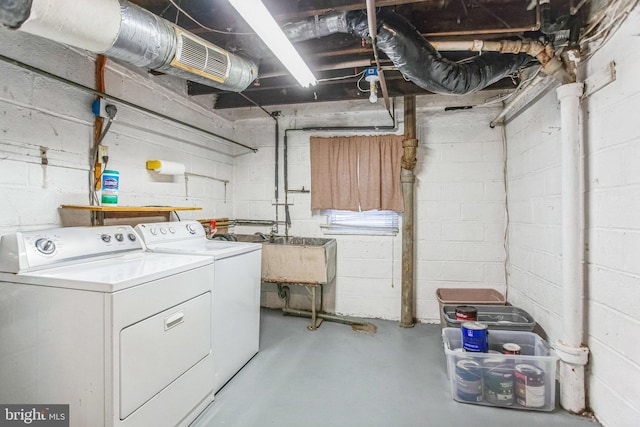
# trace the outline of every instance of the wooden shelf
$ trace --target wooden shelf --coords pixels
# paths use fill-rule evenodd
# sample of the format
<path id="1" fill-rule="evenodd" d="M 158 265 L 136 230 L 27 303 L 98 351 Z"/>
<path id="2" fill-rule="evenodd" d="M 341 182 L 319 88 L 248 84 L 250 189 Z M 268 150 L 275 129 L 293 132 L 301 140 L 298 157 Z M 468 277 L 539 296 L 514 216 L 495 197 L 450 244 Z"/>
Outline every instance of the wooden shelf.
<path id="1" fill-rule="evenodd" d="M 104 225 L 104 219 L 117 218 L 130 218 L 156 216 L 162 216 L 169 222 L 171 212 L 178 211 L 186 211 L 203 210 L 199 207 L 185 207 L 163 206 L 100 206 L 78 205 L 61 205 L 60 208 L 65 209 L 70 209 L 90 211 L 92 215 L 91 224 Z"/>

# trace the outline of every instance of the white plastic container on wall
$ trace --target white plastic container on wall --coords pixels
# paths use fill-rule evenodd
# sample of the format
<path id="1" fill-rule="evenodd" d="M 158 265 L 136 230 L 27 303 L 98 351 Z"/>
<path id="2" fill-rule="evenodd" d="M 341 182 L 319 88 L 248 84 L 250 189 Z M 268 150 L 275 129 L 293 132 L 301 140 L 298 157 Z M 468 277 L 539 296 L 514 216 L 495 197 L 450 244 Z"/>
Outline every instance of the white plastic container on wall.
<path id="1" fill-rule="evenodd" d="M 551 347 L 540 336 L 531 332 L 496 330 L 489 330 L 489 353 L 463 352 L 461 330 L 457 328 L 443 328 L 442 335 L 452 398 L 458 402 L 525 410 L 552 411 L 556 407 L 555 386 L 557 356 Z M 520 354 L 503 354 L 503 345 L 508 343 L 517 344 L 520 348 Z"/>

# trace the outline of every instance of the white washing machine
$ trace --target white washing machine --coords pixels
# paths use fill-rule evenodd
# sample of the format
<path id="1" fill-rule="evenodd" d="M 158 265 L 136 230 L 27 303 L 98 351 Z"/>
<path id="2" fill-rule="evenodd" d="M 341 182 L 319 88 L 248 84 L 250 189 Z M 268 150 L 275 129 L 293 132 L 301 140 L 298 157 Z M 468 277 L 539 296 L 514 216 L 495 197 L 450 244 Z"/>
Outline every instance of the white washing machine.
<path id="1" fill-rule="evenodd" d="M 207 239 L 202 225 L 196 221 L 138 224 L 135 229 L 143 239 L 148 249 L 155 252 L 206 255 L 214 259 L 215 274 L 209 278 L 208 283 L 213 283 L 214 295 L 213 333 L 215 372 L 214 388 L 216 392 L 257 353 L 259 348 L 261 263 L 262 245 L 254 243 L 232 242 Z"/>
<path id="2" fill-rule="evenodd" d="M 214 367 L 212 349 L 212 288 L 206 279 L 214 273 L 211 257 L 147 253 L 141 240 L 130 226 L 62 228 L 42 231 L 19 232 L 2 236 L 0 243 L 0 402 L 18 404 L 70 404 L 70 426 L 187 426 L 213 399 Z"/>

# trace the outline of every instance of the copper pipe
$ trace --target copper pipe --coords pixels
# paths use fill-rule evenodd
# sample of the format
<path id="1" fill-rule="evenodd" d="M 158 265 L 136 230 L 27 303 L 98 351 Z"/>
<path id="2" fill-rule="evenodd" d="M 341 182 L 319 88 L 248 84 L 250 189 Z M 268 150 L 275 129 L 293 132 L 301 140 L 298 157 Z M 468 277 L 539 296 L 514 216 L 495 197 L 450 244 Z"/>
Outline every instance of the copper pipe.
<path id="1" fill-rule="evenodd" d="M 512 28 L 500 28 L 481 30 L 470 30 L 446 32 L 430 33 L 421 33 L 422 36 L 426 38 L 436 37 L 453 36 L 483 35 L 494 34 L 503 34 L 518 33 L 528 31 L 538 31 L 541 27 L 541 17 L 539 3 L 536 6 L 536 23 L 532 26 L 527 26 Z"/>
<path id="2" fill-rule="evenodd" d="M 563 84 L 565 84 L 575 80 L 573 75 L 569 72 L 563 62 L 555 54 L 553 47 L 534 40 L 516 40 L 490 41 L 474 40 L 470 41 L 435 42 L 431 43 L 438 51 L 464 51 L 464 50 L 481 52 L 486 51 L 515 54 L 520 53 L 525 53 L 537 59 L 542 66 L 542 71 L 546 74 L 554 77 Z"/>
<path id="3" fill-rule="evenodd" d="M 105 92 L 105 85 L 104 72 L 107 62 L 107 58 L 103 55 L 99 54 L 96 58 L 95 65 L 95 80 L 96 90 L 100 92 Z M 96 115 L 94 119 L 93 148 L 92 153 L 97 153 L 99 141 L 102 133 L 104 122 L 104 118 Z M 93 163 L 93 167 L 92 190 L 101 190 L 101 182 L 100 178 L 102 174 L 102 163 L 99 162 L 97 158 L 93 158 L 89 160 Z M 96 98 L 100 99 L 101 97 Z"/>
<path id="4" fill-rule="evenodd" d="M 314 71 L 324 71 L 337 70 L 347 68 L 353 68 L 368 67 L 372 66 L 372 61 L 369 59 L 362 59 L 358 60 L 354 60 L 322 65 L 316 67 L 312 67 Z M 280 70 L 267 73 L 260 73 L 258 78 L 263 79 L 270 78 L 288 75 L 284 70 Z"/>
<path id="5" fill-rule="evenodd" d="M 96 89 L 100 92 L 105 92 L 104 70 L 105 70 L 107 59 L 105 56 L 100 54 L 101 55 L 97 55 L 95 65 L 95 81 Z M 96 145 L 101 135 L 104 119 L 100 116 L 96 116 L 94 122 L 94 143 Z"/>

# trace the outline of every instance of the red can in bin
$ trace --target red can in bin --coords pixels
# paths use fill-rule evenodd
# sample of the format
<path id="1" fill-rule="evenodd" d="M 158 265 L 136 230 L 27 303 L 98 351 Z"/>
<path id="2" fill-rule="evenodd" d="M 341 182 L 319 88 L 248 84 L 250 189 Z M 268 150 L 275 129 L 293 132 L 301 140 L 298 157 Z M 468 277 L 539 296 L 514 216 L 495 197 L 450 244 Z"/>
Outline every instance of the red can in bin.
<path id="1" fill-rule="evenodd" d="M 517 344 L 513 343 L 506 343 L 502 346 L 503 350 L 503 354 L 516 355 L 520 355 L 521 353 L 521 346 Z"/>
<path id="2" fill-rule="evenodd" d="M 477 321 L 477 309 L 472 306 L 463 305 L 465 306 L 457 306 L 455 309 L 456 320 L 465 322 L 466 321 Z"/>

